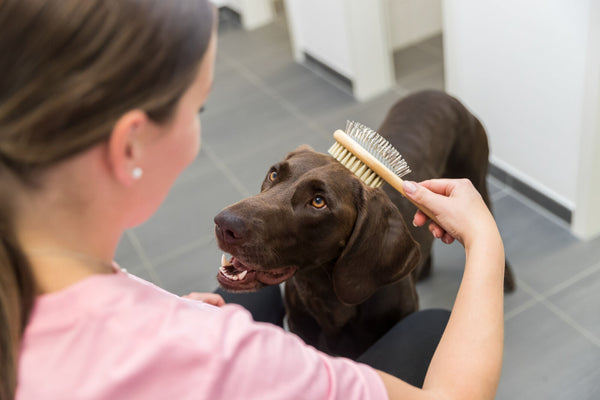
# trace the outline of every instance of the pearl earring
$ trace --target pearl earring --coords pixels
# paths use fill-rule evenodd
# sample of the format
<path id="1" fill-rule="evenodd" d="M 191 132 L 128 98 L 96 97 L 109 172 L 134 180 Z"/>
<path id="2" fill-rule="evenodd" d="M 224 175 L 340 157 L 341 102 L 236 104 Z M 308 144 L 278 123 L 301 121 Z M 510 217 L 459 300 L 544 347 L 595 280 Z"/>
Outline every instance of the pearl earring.
<path id="1" fill-rule="evenodd" d="M 134 180 L 138 180 L 142 177 L 143 173 L 143 170 L 139 167 L 135 167 L 132 171 L 132 177 Z"/>

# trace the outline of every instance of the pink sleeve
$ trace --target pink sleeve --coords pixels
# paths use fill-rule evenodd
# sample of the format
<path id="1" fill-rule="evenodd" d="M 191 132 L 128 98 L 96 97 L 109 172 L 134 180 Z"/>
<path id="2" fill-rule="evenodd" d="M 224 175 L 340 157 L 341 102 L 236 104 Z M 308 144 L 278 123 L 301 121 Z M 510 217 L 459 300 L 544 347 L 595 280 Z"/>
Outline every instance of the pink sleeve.
<path id="1" fill-rule="evenodd" d="M 222 336 L 214 353 L 222 355 L 222 368 L 214 371 L 218 380 L 222 381 L 219 392 L 215 394 L 215 398 L 235 399 L 239 398 L 252 399 L 341 399 L 345 400 L 360 399 L 387 399 L 387 393 L 379 376 L 371 367 L 342 358 L 330 357 L 305 344 L 296 336 L 270 324 L 254 323 L 249 313 L 237 306 L 226 306 L 220 310 L 225 313 L 221 332 Z"/>

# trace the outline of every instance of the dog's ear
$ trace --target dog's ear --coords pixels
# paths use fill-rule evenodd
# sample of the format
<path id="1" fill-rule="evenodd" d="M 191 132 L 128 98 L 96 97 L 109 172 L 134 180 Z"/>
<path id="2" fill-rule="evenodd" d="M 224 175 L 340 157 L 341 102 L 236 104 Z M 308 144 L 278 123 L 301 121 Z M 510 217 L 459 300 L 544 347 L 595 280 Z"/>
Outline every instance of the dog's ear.
<path id="1" fill-rule="evenodd" d="M 293 151 L 287 154 L 285 158 L 285 160 L 287 160 L 296 155 L 300 153 L 307 152 L 314 152 L 314 150 L 311 146 L 304 144 L 298 147 Z"/>
<path id="2" fill-rule="evenodd" d="M 332 276 L 334 289 L 339 300 L 346 304 L 358 304 L 364 301 L 374 293 L 380 287 L 397 281 L 405 277 L 416 267 L 420 257 L 420 248 L 418 243 L 413 239 L 403 218 L 399 211 L 382 189 L 373 189 L 363 185 L 357 203 L 358 212 L 353 231 L 341 255 L 338 259 L 334 267 Z"/>

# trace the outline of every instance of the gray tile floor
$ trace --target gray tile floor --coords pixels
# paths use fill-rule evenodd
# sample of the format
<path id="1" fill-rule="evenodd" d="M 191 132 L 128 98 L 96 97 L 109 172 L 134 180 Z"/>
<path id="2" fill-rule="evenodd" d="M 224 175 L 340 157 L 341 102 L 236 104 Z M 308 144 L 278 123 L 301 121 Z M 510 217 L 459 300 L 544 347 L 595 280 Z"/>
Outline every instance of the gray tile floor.
<path id="1" fill-rule="evenodd" d="M 117 261 L 132 272 L 178 294 L 194 291 L 211 291 L 217 286 L 215 277 L 220 257 L 213 235 L 213 218 L 220 209 L 242 198 L 256 193 L 269 166 L 300 144 L 308 144 L 325 153 L 332 141 L 331 133 L 351 118 L 377 128 L 392 103 L 405 94 L 423 88 L 443 88 L 443 61 L 441 36 L 431 39 L 395 54 L 397 85 L 390 91 L 366 103 L 356 103 L 345 86 L 316 68 L 299 65 L 293 61 L 285 23 L 281 20 L 251 32 L 244 32 L 234 23 L 224 19 L 221 24 L 214 89 L 202 117 L 203 141 L 200 156 L 178 180 L 164 204 L 153 218 L 143 225 L 128 232 L 118 248 Z M 600 399 L 600 238 L 583 243 L 571 234 L 566 224 L 493 178 L 489 178 L 495 214 L 505 242 L 506 252 L 518 280 L 518 291 L 505 297 L 506 334 L 505 361 L 497 399 Z M 451 306 L 459 284 L 464 258 L 460 245 L 447 246 L 438 244 L 435 248 L 434 272 L 432 277 L 418 285 L 422 308 Z"/>

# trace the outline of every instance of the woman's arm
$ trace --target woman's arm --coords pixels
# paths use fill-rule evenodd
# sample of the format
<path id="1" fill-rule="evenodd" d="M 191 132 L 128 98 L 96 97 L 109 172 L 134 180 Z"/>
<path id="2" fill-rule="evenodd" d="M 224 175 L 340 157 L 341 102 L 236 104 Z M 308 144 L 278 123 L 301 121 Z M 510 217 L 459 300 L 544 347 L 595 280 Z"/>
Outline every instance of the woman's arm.
<path id="1" fill-rule="evenodd" d="M 431 180 L 418 185 L 405 181 L 405 189 L 412 200 L 425 207 L 435 215 L 441 226 L 431 223 L 429 228 L 435 236 L 450 244 L 454 238 L 464 245 L 466 253 L 465 271 L 448 324 L 431 362 L 422 389 L 415 388 L 388 374 L 380 372 L 391 399 L 494 399 L 501 372 L 503 345 L 503 295 L 504 251 L 502 241 L 493 217 L 479 194 L 468 180 Z M 413 222 L 417 226 L 427 223 L 427 217 L 418 211 Z"/>

